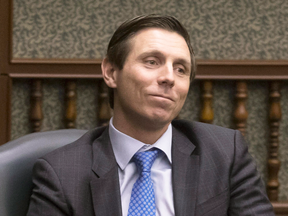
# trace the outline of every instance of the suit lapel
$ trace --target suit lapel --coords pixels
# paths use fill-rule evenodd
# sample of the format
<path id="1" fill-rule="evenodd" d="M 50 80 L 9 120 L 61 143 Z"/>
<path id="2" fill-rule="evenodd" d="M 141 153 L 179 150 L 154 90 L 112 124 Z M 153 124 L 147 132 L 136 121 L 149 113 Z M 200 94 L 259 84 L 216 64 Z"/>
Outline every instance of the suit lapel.
<path id="1" fill-rule="evenodd" d="M 93 202 L 94 211 L 96 216 L 120 216 L 122 215 L 120 190 L 118 172 L 118 166 L 114 156 L 113 150 L 110 141 L 108 130 L 108 127 L 99 138 L 94 141 L 93 146 L 93 162 L 92 169 L 93 171 L 90 184 Z"/>
<path id="2" fill-rule="evenodd" d="M 92 169 L 93 171 L 90 184 L 94 210 L 96 216 L 121 216 L 122 214 L 120 188 L 119 184 L 118 167 L 110 141 L 108 130 L 108 127 L 100 137 L 93 142 L 93 162 Z M 175 215 L 180 216 L 185 215 L 194 215 L 196 202 L 199 170 L 199 156 L 196 154 L 195 147 L 187 137 L 173 127 L 172 146 L 172 176 L 174 200 Z"/>
<path id="3" fill-rule="evenodd" d="M 172 176 L 174 200 L 175 215 L 180 216 L 195 215 L 195 209 L 197 193 L 198 182 L 199 168 L 199 156 L 196 154 L 195 147 L 188 138 L 173 127 L 172 135 Z"/>

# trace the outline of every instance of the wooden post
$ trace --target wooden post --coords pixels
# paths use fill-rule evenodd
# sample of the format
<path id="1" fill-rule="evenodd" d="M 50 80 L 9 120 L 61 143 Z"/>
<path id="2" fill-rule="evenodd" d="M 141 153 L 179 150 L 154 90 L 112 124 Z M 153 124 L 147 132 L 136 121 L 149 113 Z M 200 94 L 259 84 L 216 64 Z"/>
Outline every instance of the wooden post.
<path id="1" fill-rule="evenodd" d="M 30 117 L 32 128 L 32 132 L 38 132 L 40 131 L 43 117 L 42 108 L 42 96 L 43 98 L 42 91 L 42 81 L 38 79 L 34 79 L 32 80 L 31 93 L 31 98 L 30 113 Z"/>
<path id="2" fill-rule="evenodd" d="M 0 145 L 4 144 L 10 140 L 11 132 L 11 98 L 12 80 L 8 76 L 4 74 L 0 74 Z"/>
<path id="3" fill-rule="evenodd" d="M 270 103 L 269 117 L 270 123 L 270 144 L 269 148 L 268 171 L 268 178 L 267 191 L 270 201 L 277 201 L 278 199 L 278 189 L 279 187 L 278 174 L 280 167 L 281 162 L 280 162 L 278 158 L 279 136 L 279 129 L 281 117 L 282 116 L 281 112 L 280 97 L 281 97 L 280 92 L 280 82 L 278 81 L 272 81 L 270 84 L 270 95 L 269 93 Z"/>
<path id="4" fill-rule="evenodd" d="M 65 96 L 65 118 L 65 127 L 69 129 L 71 128 L 75 128 L 76 124 L 77 110 L 76 103 L 77 105 L 76 97 L 77 99 L 76 86 L 76 81 L 68 80 L 66 81 Z"/>
<path id="5" fill-rule="evenodd" d="M 108 87 L 107 86 L 103 80 L 102 80 L 100 81 L 99 82 L 99 96 L 98 100 L 99 108 L 98 117 L 99 125 L 102 126 L 107 125 L 109 122 L 110 117 L 111 119 L 112 113 L 112 112 L 109 105 L 108 91 Z"/>
<path id="6" fill-rule="evenodd" d="M 235 96 L 236 100 L 236 105 L 234 114 L 234 118 L 236 127 L 237 130 L 241 131 L 242 135 L 245 136 L 246 132 L 246 122 L 248 117 L 248 113 L 246 108 L 247 92 L 247 83 L 244 81 L 237 81 L 236 84 L 236 92 Z"/>
<path id="7" fill-rule="evenodd" d="M 212 81 L 203 81 L 202 86 L 202 105 L 200 119 L 201 122 L 210 123 L 210 125 L 213 121 L 214 117 L 214 112 L 212 107 L 213 93 L 212 94 L 213 85 Z"/>

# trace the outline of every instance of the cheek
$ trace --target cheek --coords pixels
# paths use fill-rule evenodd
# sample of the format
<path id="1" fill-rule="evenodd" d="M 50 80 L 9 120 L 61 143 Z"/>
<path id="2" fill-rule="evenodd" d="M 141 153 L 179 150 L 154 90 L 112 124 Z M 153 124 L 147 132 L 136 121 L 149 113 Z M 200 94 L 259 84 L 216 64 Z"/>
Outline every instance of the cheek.
<path id="1" fill-rule="evenodd" d="M 153 82 L 153 78 L 151 78 L 151 74 L 149 77 L 149 74 L 145 73 L 141 73 L 138 71 L 134 71 L 134 73 L 127 74 L 125 82 L 126 84 L 127 91 L 131 91 L 128 93 L 133 94 L 139 94 L 144 91 L 145 91 L 145 89 L 150 87 L 151 86 Z"/>
<path id="2" fill-rule="evenodd" d="M 183 82 L 182 85 L 180 85 L 179 91 L 178 91 L 180 95 L 181 100 L 182 99 L 186 99 L 188 92 L 189 92 L 190 82 L 189 83 L 185 82 Z"/>
<path id="3" fill-rule="evenodd" d="M 122 77 L 123 81 L 122 79 L 121 85 L 118 86 L 118 91 L 121 92 L 122 97 L 129 101 L 138 101 L 141 99 L 141 95 L 143 91 L 144 86 L 142 81 L 138 79 L 134 79 L 136 78 L 133 76 L 125 76 L 127 77 Z"/>

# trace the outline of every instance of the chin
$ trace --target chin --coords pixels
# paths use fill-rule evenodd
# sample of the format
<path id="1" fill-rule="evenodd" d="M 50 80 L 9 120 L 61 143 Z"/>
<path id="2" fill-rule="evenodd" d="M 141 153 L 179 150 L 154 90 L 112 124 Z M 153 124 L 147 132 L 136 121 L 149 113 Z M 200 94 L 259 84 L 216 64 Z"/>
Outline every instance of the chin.
<path id="1" fill-rule="evenodd" d="M 157 125 L 161 126 L 160 125 L 164 126 L 171 123 L 171 121 L 177 116 L 173 117 L 175 116 L 171 114 L 156 113 L 155 112 L 151 118 L 151 122 L 152 120 L 153 124 Z"/>

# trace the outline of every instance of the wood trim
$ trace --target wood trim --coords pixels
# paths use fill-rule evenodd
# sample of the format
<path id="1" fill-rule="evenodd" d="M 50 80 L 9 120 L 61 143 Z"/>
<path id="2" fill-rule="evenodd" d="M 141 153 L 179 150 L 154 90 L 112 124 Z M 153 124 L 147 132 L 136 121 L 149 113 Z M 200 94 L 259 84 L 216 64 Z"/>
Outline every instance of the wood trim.
<path id="1" fill-rule="evenodd" d="M 64 78 L 91 79 L 100 79 L 102 78 L 102 74 L 96 70 L 95 69 L 95 74 L 70 74 L 68 73 L 64 74 L 50 73 L 10 73 L 8 77 L 15 78 Z M 268 76 L 260 76 L 262 75 L 256 76 L 244 76 L 238 75 L 240 76 L 228 75 L 222 75 L 224 76 L 218 75 L 202 75 L 200 74 L 195 77 L 196 80 L 288 80 L 288 75 L 282 76 L 272 76 L 274 77 Z"/>
<path id="2" fill-rule="evenodd" d="M 4 144 L 10 140 L 11 118 L 11 105 L 10 101 L 11 99 L 11 95 L 12 79 L 8 75 L 8 71 L 9 51 L 9 47 L 10 43 L 9 39 L 10 31 L 9 33 L 10 25 L 9 19 L 10 9 L 9 11 L 11 1 L 5 0 L 0 0 L 1 9 L 0 10 L 0 25 L 1 29 L 0 38 L 0 145 Z"/>
<path id="3" fill-rule="evenodd" d="M 98 78 L 102 77 L 101 66 L 100 64 L 16 64 L 12 65 L 9 65 L 9 76 L 13 78 L 71 78 L 82 78 L 80 77 L 89 78 Z"/>
<path id="4" fill-rule="evenodd" d="M 197 62 L 197 65 L 206 65 L 223 66 L 288 66 L 288 60 L 209 60 L 199 59 L 195 62 Z"/>
<path id="5" fill-rule="evenodd" d="M 272 202 L 272 203 L 274 210 L 275 214 L 278 216 L 284 216 L 288 215 L 288 201 L 278 201 L 276 202 Z"/>
<path id="6" fill-rule="evenodd" d="M 221 80 L 225 79 L 234 80 L 288 80 L 288 61 L 282 60 L 277 61 L 273 60 L 266 61 L 242 60 L 237 61 L 233 60 L 198 60 L 197 67 L 198 73 L 197 71 L 196 79 L 205 80 Z M 9 69 L 8 73 L 10 77 L 17 78 L 83 78 L 102 78 L 101 67 L 101 60 L 99 59 L 92 60 L 82 59 L 52 59 L 50 60 L 40 60 L 36 63 L 31 60 L 20 61 L 17 63 L 9 63 Z"/>
<path id="7" fill-rule="evenodd" d="M 10 62 L 10 63 L 15 64 L 101 64 L 102 60 L 103 59 L 72 59 L 67 59 L 61 58 L 55 59 L 57 58 L 51 59 L 37 59 L 19 58 L 12 58 Z"/>
<path id="8" fill-rule="evenodd" d="M 8 9 L 11 9 L 6 11 L 9 11 L 9 36 L 8 34 L 9 40 L 9 49 L 7 53 L 9 57 L 9 59 L 10 61 L 13 57 L 13 22 L 14 14 L 13 16 L 14 3 L 13 5 L 14 1 L 15 0 L 6 0 L 10 2 L 9 6 L 10 8 Z"/>
<path id="9" fill-rule="evenodd" d="M 71 79 L 98 79 L 102 78 L 102 74 L 66 74 L 52 74 L 45 73 L 41 74 L 37 73 L 34 74 L 30 73 L 14 73 L 8 75 L 12 78 L 46 78 L 50 78 Z"/>
<path id="10" fill-rule="evenodd" d="M 279 75 L 273 76 L 266 76 L 258 75 L 260 76 L 254 75 L 255 76 L 243 75 L 220 75 L 208 74 L 203 75 L 201 74 L 195 77 L 197 78 L 194 79 L 203 80 L 288 80 L 288 75 L 282 75 L 284 76 Z"/>
<path id="11" fill-rule="evenodd" d="M 288 79 L 288 60 L 243 60 L 198 60 L 197 64 L 197 68 L 198 72 L 195 79 L 212 79 L 218 80 L 218 79 L 249 80 L 277 80 Z"/>
<path id="12" fill-rule="evenodd" d="M 7 63 L 9 60 L 9 48 L 10 40 L 9 42 L 10 37 L 9 36 L 10 32 L 9 31 L 10 27 L 9 22 L 9 16 L 10 12 L 9 7 L 10 5 L 8 0 L 0 0 L 1 9 L 0 10 L 0 25 L 1 29 L 0 38 L 0 74 L 7 74 Z M 8 7 L 8 11 L 7 9 Z"/>
<path id="13" fill-rule="evenodd" d="M 10 140 L 11 118 L 11 93 L 11 89 L 12 83 L 10 78 L 6 75 L 0 75 L 0 102 L 1 100 L 0 107 L 0 145 L 4 144 Z"/>

